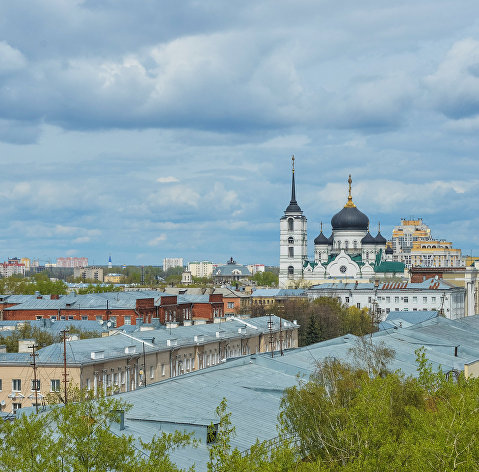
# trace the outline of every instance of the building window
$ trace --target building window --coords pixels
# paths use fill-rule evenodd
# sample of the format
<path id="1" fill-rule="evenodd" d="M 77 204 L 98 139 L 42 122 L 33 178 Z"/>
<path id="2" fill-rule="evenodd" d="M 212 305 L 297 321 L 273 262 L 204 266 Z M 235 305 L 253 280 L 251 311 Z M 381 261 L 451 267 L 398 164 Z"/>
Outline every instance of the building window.
<path id="1" fill-rule="evenodd" d="M 399 303 L 399 297 L 395 297 L 395 299 L 394 297 L 395 303 Z"/>
<path id="2" fill-rule="evenodd" d="M 14 403 L 12 404 L 13 408 L 14 413 L 17 410 L 22 408 L 22 404 L 20 403 Z"/>
<path id="3" fill-rule="evenodd" d="M 16 392 L 20 392 L 21 390 L 21 379 L 13 379 L 12 382 L 12 391 Z"/>
<path id="4" fill-rule="evenodd" d="M 404 303 L 408 303 L 408 297 L 405 296 L 404 299 Z"/>
<path id="5" fill-rule="evenodd" d="M 60 380 L 58 379 L 51 379 L 50 383 L 51 383 L 50 387 L 50 391 L 53 392 L 59 392 L 60 390 Z"/>
<path id="6" fill-rule="evenodd" d="M 372 302 L 372 298 L 370 295 L 368 298 L 368 303 L 371 303 Z"/>
<path id="7" fill-rule="evenodd" d="M 120 380 L 122 385 L 126 384 L 125 383 L 125 372 L 123 371 L 121 372 L 120 373 Z"/>
<path id="8" fill-rule="evenodd" d="M 288 269 L 288 275 L 293 275 L 294 273 L 294 268 L 293 266 L 289 266 Z"/>
<path id="9" fill-rule="evenodd" d="M 389 314 L 390 312 L 390 308 L 386 308 L 386 313 Z"/>
<path id="10" fill-rule="evenodd" d="M 293 237 L 289 237 L 288 239 L 288 243 L 290 244 L 294 244 L 294 240 Z"/>
<path id="11" fill-rule="evenodd" d="M 423 297 L 423 302 L 426 303 L 427 303 L 427 297 Z"/>
<path id="12" fill-rule="evenodd" d="M 91 390 L 91 382 L 90 378 L 87 378 L 86 381 L 86 386 L 87 390 Z"/>
<path id="13" fill-rule="evenodd" d="M 58 320 L 57 319 L 57 316 L 50 316 L 50 319 L 54 321 Z"/>
<path id="14" fill-rule="evenodd" d="M 289 218 L 288 221 L 288 229 L 289 231 L 293 231 L 294 227 L 294 222 L 293 218 Z"/>
<path id="15" fill-rule="evenodd" d="M 227 302 L 227 308 L 229 309 L 233 309 L 234 307 L 234 302 Z"/>
<path id="16" fill-rule="evenodd" d="M 389 303 L 390 303 L 390 296 L 387 296 L 386 298 L 386 302 Z"/>
<path id="17" fill-rule="evenodd" d="M 74 320 L 74 316 L 73 315 L 69 315 L 68 318 L 68 320 Z"/>
<path id="18" fill-rule="evenodd" d="M 96 321 L 98 321 L 98 322 L 103 320 L 103 316 L 101 315 L 97 315 L 96 317 Z"/>
<path id="19" fill-rule="evenodd" d="M 294 256 L 294 247 L 289 247 L 288 250 L 288 256 L 291 258 L 295 257 Z"/>
<path id="20" fill-rule="evenodd" d="M 83 321 L 87 321 L 88 320 L 88 316 L 86 315 L 82 315 L 81 318 Z"/>
<path id="21" fill-rule="evenodd" d="M 2 391 L 2 379 L 0 379 L 0 391 Z"/>
<path id="22" fill-rule="evenodd" d="M 150 379 L 154 379 L 154 366 L 150 366 Z"/>
<path id="23" fill-rule="evenodd" d="M 349 303 L 350 300 L 349 297 L 345 297 L 345 303 Z"/>
<path id="24" fill-rule="evenodd" d="M 436 302 L 436 297 L 431 297 L 431 302 L 434 303 Z"/>
<path id="25" fill-rule="evenodd" d="M 38 380 L 32 380 L 31 383 L 31 390 L 34 391 L 39 391 L 40 389 L 40 380 L 36 379 Z"/>
<path id="26" fill-rule="evenodd" d="M 41 320 L 42 318 L 42 316 L 41 315 L 37 315 L 36 318 L 36 320 Z"/>
<path id="27" fill-rule="evenodd" d="M 165 364 L 161 364 L 161 375 L 164 376 L 165 376 Z"/>
<path id="28" fill-rule="evenodd" d="M 356 305 L 359 310 L 361 308 L 361 304 L 360 303 L 356 303 L 358 304 Z"/>
<path id="29" fill-rule="evenodd" d="M 418 296 L 413 296 L 412 301 L 414 302 L 412 303 L 417 303 L 418 298 L 416 297 Z"/>
<path id="30" fill-rule="evenodd" d="M 124 319 L 124 325 L 131 325 L 131 316 L 125 316 Z"/>

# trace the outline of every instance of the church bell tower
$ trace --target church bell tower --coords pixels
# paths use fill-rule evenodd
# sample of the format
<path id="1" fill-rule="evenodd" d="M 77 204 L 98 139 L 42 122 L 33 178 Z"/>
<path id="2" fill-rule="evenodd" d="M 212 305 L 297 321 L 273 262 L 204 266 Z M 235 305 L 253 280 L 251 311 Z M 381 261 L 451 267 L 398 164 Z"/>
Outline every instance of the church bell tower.
<path id="1" fill-rule="evenodd" d="M 296 286 L 303 276 L 303 264 L 307 257 L 307 220 L 297 202 L 295 192 L 295 170 L 294 165 L 296 157 L 292 156 L 292 176 L 291 199 L 289 204 L 280 220 L 280 261 L 279 284 L 279 288 L 290 288 Z"/>

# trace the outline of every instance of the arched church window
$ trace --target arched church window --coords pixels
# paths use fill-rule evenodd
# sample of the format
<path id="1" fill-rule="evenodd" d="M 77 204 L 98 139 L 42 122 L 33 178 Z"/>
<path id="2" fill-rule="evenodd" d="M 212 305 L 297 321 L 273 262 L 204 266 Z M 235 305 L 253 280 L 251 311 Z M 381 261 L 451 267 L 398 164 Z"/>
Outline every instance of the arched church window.
<path id="1" fill-rule="evenodd" d="M 294 257 L 294 247 L 289 247 L 288 250 L 288 255 L 290 258 Z"/>
<path id="2" fill-rule="evenodd" d="M 288 243 L 290 244 L 294 244 L 294 239 L 291 237 L 288 238 Z"/>
<path id="3" fill-rule="evenodd" d="M 294 227 L 294 222 L 293 218 L 289 218 L 288 221 L 288 229 L 289 231 L 293 231 Z"/>
<path id="4" fill-rule="evenodd" d="M 349 247 L 349 241 L 346 240 L 345 243 L 345 249 L 347 250 Z"/>
<path id="5" fill-rule="evenodd" d="M 337 246 L 338 249 L 341 249 L 341 241 L 338 241 Z"/>
<path id="6" fill-rule="evenodd" d="M 293 266 L 289 266 L 288 269 L 288 275 L 293 275 L 294 273 L 294 268 Z"/>
<path id="7" fill-rule="evenodd" d="M 353 242 L 353 248 L 356 249 L 357 247 L 357 242 L 355 239 Z"/>

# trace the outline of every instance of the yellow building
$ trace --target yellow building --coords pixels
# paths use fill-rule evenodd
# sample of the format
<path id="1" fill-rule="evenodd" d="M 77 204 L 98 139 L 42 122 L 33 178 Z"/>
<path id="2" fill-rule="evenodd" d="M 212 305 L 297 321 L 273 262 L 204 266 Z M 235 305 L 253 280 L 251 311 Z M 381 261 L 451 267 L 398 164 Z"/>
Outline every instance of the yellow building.
<path id="1" fill-rule="evenodd" d="M 401 219 L 401 225 L 394 227 L 392 234 L 392 239 L 388 244 L 393 250 L 393 261 L 403 262 L 407 268 L 418 266 L 425 267 L 464 267 L 465 263 L 460 249 L 456 249 L 452 247 L 452 242 L 443 240 L 433 239 L 430 228 L 425 224 L 421 218 L 416 219 Z"/>
<path id="2" fill-rule="evenodd" d="M 107 283 L 121 283 L 123 280 L 123 274 L 111 273 L 104 276 L 104 282 Z"/>

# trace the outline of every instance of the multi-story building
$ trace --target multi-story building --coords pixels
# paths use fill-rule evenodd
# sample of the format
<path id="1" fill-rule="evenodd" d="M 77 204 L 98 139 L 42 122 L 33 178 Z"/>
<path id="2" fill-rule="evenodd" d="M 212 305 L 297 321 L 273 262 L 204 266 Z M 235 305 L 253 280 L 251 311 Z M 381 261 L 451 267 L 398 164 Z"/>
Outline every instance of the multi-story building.
<path id="1" fill-rule="evenodd" d="M 206 261 L 194 261 L 189 263 L 188 267 L 188 271 L 191 272 L 193 277 L 204 278 L 211 278 L 213 271 L 213 263 L 205 260 Z"/>
<path id="2" fill-rule="evenodd" d="M 56 267 L 73 268 L 83 268 L 88 266 L 88 258 L 84 257 L 61 257 L 56 259 Z"/>
<path id="3" fill-rule="evenodd" d="M 124 281 L 124 277 L 122 274 L 116 273 L 110 273 L 105 275 L 104 276 L 104 282 L 107 283 L 121 283 L 123 279 Z"/>
<path id="4" fill-rule="evenodd" d="M 421 283 L 399 282 L 386 282 L 361 284 L 351 283 L 336 283 L 317 285 L 306 290 L 310 299 L 322 297 L 329 297 L 338 298 L 343 304 L 360 308 L 367 308 L 380 320 L 384 320 L 386 315 L 391 311 L 437 311 L 449 319 L 457 319 L 465 316 L 465 288 L 454 286 L 441 280 L 431 279 Z"/>
<path id="5" fill-rule="evenodd" d="M 182 269 L 184 265 L 183 258 L 164 258 L 163 261 L 163 271 L 167 271 L 168 269 L 178 267 L 182 267 Z"/>
<path id="6" fill-rule="evenodd" d="M 9 277 L 18 274 L 25 275 L 26 267 L 24 263 L 19 259 L 15 257 L 13 258 L 9 258 L 7 262 L 0 263 L 0 277 Z"/>
<path id="7" fill-rule="evenodd" d="M 407 268 L 418 266 L 425 267 L 464 267 L 465 263 L 460 250 L 452 247 L 452 242 L 443 240 L 433 239 L 430 228 L 425 224 L 421 218 L 416 219 L 401 219 L 401 225 L 394 227 L 391 240 L 388 245 L 393 248 L 393 260 L 404 263 Z"/>
<path id="8" fill-rule="evenodd" d="M 74 278 L 80 278 L 84 280 L 93 280 L 103 282 L 104 278 L 103 271 L 103 267 L 92 266 L 90 267 L 74 267 Z"/>
<path id="9" fill-rule="evenodd" d="M 227 261 L 226 265 L 217 266 L 213 272 L 213 278 L 215 283 L 229 283 L 245 279 L 251 278 L 251 273 L 247 267 L 243 265 L 237 264 L 235 260 L 234 261 L 232 257 Z"/>
<path id="10" fill-rule="evenodd" d="M 106 394 L 126 392 L 164 380 L 223 363 L 228 359 L 274 350 L 296 348 L 298 344 L 298 325 L 275 317 L 261 317 L 248 320 L 235 319 L 219 324 L 198 324 L 170 329 L 138 331 L 127 334 L 120 332 L 112 336 L 84 340 L 66 341 L 66 353 L 62 343 L 51 345 L 37 351 L 36 364 L 36 383 L 34 379 L 31 353 L 0 353 L 0 403 L 5 411 L 14 411 L 20 408 L 45 403 L 48 393 L 57 396 L 62 400 L 64 389 L 63 378 L 75 385 L 97 393 L 101 391 Z"/>
<path id="11" fill-rule="evenodd" d="M 265 272 L 265 265 L 263 264 L 248 264 L 247 267 L 253 276 L 254 275 L 259 272 Z"/>

